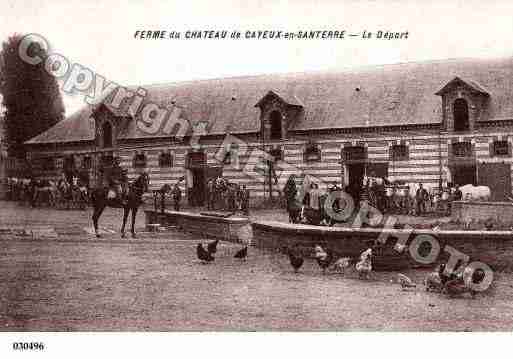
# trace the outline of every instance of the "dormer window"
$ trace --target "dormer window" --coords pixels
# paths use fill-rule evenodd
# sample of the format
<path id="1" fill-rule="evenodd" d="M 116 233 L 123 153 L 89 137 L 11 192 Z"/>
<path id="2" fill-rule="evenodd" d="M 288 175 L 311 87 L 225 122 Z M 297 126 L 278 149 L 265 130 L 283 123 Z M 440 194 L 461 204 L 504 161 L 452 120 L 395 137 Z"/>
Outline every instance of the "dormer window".
<path id="1" fill-rule="evenodd" d="M 287 138 L 287 131 L 291 128 L 304 117 L 304 106 L 301 101 L 297 98 L 292 90 L 282 93 L 278 93 L 274 90 L 270 90 L 254 105 L 260 109 L 260 133 L 263 140 L 278 141 Z"/>
<path id="2" fill-rule="evenodd" d="M 469 117 L 468 104 L 465 99 L 460 98 L 455 100 L 453 107 L 454 129 L 454 131 L 467 131 L 470 129 L 469 122 Z"/>
<path id="3" fill-rule="evenodd" d="M 103 147 L 106 148 L 111 148 L 113 145 L 113 135 L 112 126 L 109 121 L 105 121 L 102 126 L 102 133 Z"/>
<path id="4" fill-rule="evenodd" d="M 472 79 L 463 79 L 459 77 L 455 77 L 439 90 L 435 94 L 442 97 L 442 103 L 443 127 L 449 131 L 461 132 L 474 130 L 477 121 L 481 121 L 489 102 L 490 94 L 486 88 Z"/>

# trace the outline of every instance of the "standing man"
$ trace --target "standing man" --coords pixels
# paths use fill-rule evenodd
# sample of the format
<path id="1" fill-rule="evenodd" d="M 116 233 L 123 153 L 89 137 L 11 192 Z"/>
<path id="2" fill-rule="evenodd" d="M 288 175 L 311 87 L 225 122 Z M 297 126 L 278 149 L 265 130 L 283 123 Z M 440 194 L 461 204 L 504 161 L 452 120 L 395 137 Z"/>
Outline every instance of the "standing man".
<path id="1" fill-rule="evenodd" d="M 180 211 L 180 206 L 181 194 L 182 196 L 181 191 L 178 185 L 179 184 L 175 184 L 171 193 L 174 203 L 174 210 L 176 211 Z"/>
<path id="2" fill-rule="evenodd" d="M 244 215 L 249 216 L 249 205 L 250 193 L 249 189 L 246 188 L 246 185 L 243 185 L 242 188 L 242 193 L 241 208 L 244 214 Z"/>
<path id="3" fill-rule="evenodd" d="M 318 185 L 314 183 L 310 192 L 310 199 L 309 197 L 310 202 L 309 204 L 311 209 L 313 209 L 316 213 L 316 214 L 320 216 L 319 209 L 320 211 L 320 192 L 318 188 Z"/>
<path id="4" fill-rule="evenodd" d="M 424 203 L 428 200 L 428 195 L 427 191 L 423 188 L 423 184 L 421 182 L 418 189 L 416 193 L 417 211 L 417 215 L 421 216 L 421 215 L 425 213 L 426 209 L 426 204 Z"/>

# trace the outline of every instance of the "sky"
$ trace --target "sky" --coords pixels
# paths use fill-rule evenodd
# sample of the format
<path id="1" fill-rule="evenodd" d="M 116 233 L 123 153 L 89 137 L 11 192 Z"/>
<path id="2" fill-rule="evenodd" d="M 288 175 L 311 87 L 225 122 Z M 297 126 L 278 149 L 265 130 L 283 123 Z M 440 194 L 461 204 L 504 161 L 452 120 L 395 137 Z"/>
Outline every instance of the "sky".
<path id="1" fill-rule="evenodd" d="M 398 1 L 313 1 L 309 0 L 287 1 L 261 0 L 242 2 L 219 0 L 213 1 L 57 0 L 3 0 L 0 28 L 0 38 L 3 42 L 12 33 L 35 33 L 43 35 L 51 43 L 51 51 L 65 55 L 69 62 L 85 66 L 108 79 L 122 85 L 140 85 L 202 79 L 274 73 L 341 70 L 353 67 L 404 62 L 473 57 L 507 57 L 513 55 L 513 0 L 486 1 L 419 1 L 406 0 Z M 246 30 L 280 30 L 284 31 L 313 30 L 345 30 L 350 33 L 386 31 L 401 32 L 408 31 L 410 37 L 402 40 L 364 39 L 357 37 L 338 40 L 257 40 L 253 39 L 225 40 L 146 40 L 133 38 L 136 30 L 155 30 L 180 31 L 183 37 L 186 30 L 214 30 L 241 31 L 243 37 Z M 84 105 L 83 96 L 63 94 L 67 115 Z"/>

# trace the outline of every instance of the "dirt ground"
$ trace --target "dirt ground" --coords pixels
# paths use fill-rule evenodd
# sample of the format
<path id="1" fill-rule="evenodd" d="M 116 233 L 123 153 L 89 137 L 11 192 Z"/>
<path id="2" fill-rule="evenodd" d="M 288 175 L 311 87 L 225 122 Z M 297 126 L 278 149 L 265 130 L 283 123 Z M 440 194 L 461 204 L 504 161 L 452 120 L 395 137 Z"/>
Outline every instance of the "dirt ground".
<path id="1" fill-rule="evenodd" d="M 244 262 L 232 258 L 239 245 L 223 242 L 219 245 L 215 263 L 203 265 L 195 258 L 195 248 L 198 238 L 177 232 L 161 239 L 115 240 L 95 240 L 88 238 L 71 241 L 34 241 L 8 240 L 0 241 L 0 327 L 2 331 L 124 331 L 285 330 L 301 331 L 312 330 L 456 331 L 513 330 L 513 274 L 498 274 L 492 288 L 475 298 L 450 299 L 439 294 L 425 292 L 422 285 L 413 291 L 402 291 L 397 284 L 389 282 L 397 273 L 374 273 L 370 281 L 357 280 L 355 273 L 322 275 L 316 263 L 308 260 L 297 275 L 293 272 L 285 256 L 250 248 L 248 261 Z M 427 272 L 410 271 L 409 275 L 419 284 Z"/>

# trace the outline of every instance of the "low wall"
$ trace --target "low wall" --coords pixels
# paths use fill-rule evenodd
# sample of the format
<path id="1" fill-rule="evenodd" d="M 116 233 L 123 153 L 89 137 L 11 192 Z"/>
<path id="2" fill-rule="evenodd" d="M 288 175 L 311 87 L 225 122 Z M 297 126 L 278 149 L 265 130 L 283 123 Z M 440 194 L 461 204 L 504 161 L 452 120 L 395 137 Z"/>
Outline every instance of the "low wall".
<path id="1" fill-rule="evenodd" d="M 419 234 L 429 235 L 435 238 L 440 245 L 441 250 L 438 260 L 446 262 L 449 257 L 449 253 L 444 251 L 446 244 L 469 256 L 471 261 L 481 261 L 496 269 L 513 269 L 513 232 L 509 231 L 447 231 L 415 230 L 409 233 L 400 229 L 389 229 L 367 228 L 358 229 L 339 227 L 324 227 L 305 225 L 296 225 L 278 222 L 265 221 L 252 223 L 253 235 L 253 241 L 258 248 L 279 249 L 297 244 L 307 254 L 313 255 L 313 247 L 317 244 L 329 247 L 341 256 L 357 257 L 365 249 L 367 240 L 376 240 L 383 232 L 387 237 L 387 242 L 375 251 L 374 266 L 377 270 L 399 270 L 412 267 L 432 267 L 434 264 L 424 265 L 412 259 L 407 249 L 401 255 L 393 248 L 398 238 L 407 238 L 407 245 Z M 424 251 L 429 253 L 429 244 Z"/>
<path id="2" fill-rule="evenodd" d="M 235 216 L 224 218 L 220 217 L 208 216 L 196 213 L 169 211 L 162 212 L 150 210 L 145 211 L 147 225 L 157 223 L 163 226 L 175 226 L 184 231 L 202 236 L 230 241 L 250 244 L 252 239 L 250 222 L 248 218 Z"/>
<path id="3" fill-rule="evenodd" d="M 485 202 L 455 201 L 452 205 L 451 215 L 454 220 L 467 221 L 465 220 L 471 219 L 478 221 L 484 221 L 490 218 L 501 221 L 501 222 L 513 225 L 513 202 Z"/>

